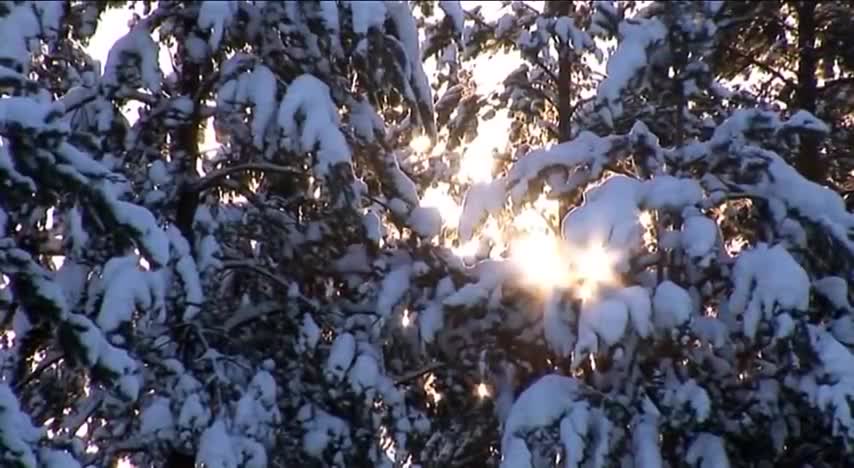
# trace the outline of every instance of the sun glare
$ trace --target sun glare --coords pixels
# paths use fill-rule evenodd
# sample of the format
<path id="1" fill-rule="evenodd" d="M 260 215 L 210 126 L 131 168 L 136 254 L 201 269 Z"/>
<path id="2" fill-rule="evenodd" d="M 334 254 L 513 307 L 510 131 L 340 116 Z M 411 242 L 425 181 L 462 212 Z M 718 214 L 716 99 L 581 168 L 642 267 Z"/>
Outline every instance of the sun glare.
<path id="1" fill-rule="evenodd" d="M 584 281 L 600 284 L 613 281 L 613 257 L 602 245 L 594 245 L 586 249 L 582 249 L 574 252 L 574 269 L 578 278 Z"/>
<path id="2" fill-rule="evenodd" d="M 432 207 L 438 210 L 442 218 L 444 226 L 449 227 L 456 227 L 461 213 L 461 208 L 449 193 L 449 185 L 446 183 L 441 183 L 434 187 L 430 187 L 426 189 L 421 199 L 421 206 L 426 207 Z"/>
<path id="3" fill-rule="evenodd" d="M 567 285 L 570 279 L 569 270 L 569 265 L 561 251 L 561 243 L 557 238 L 543 234 L 528 234 L 513 241 L 510 248 L 513 261 L 518 265 L 524 281 L 540 288 L 546 289 L 562 285 Z"/>

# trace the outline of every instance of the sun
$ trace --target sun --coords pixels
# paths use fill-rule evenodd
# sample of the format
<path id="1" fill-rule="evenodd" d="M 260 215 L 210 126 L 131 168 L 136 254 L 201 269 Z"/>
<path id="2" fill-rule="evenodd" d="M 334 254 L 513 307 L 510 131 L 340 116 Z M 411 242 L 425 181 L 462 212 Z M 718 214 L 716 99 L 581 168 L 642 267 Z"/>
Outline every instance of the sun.
<path id="1" fill-rule="evenodd" d="M 514 240 L 510 243 L 511 259 L 519 269 L 523 282 L 542 289 L 549 289 L 562 286 L 568 286 L 570 279 L 570 271 L 568 262 L 563 254 L 560 240 L 556 237 L 541 233 L 530 233 Z"/>

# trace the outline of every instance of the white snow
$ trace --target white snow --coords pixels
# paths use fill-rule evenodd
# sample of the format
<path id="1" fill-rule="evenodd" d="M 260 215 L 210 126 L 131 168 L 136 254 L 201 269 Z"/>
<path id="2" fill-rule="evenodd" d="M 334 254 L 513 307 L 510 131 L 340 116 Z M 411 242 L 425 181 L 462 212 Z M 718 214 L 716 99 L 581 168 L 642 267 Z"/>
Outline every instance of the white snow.
<path id="1" fill-rule="evenodd" d="M 336 337 L 331 347 L 326 366 L 326 372 L 327 377 L 334 381 L 340 381 L 344 375 L 350 368 L 353 361 L 356 349 L 356 341 L 352 334 L 348 333 L 342 333 Z"/>
<path id="2" fill-rule="evenodd" d="M 694 308 L 692 300 L 688 292 L 681 287 L 670 281 L 664 281 L 656 288 L 653 300 L 653 317 L 656 328 L 660 330 L 668 330 L 679 326 L 687 322 L 690 318 Z"/>
<path id="3" fill-rule="evenodd" d="M 663 465 L 660 449 L 659 442 L 660 437 L 658 427 L 658 418 L 652 415 L 643 414 L 637 420 L 632 431 L 632 450 L 634 457 L 634 465 L 639 467 L 648 468 L 661 468 Z"/>
<path id="4" fill-rule="evenodd" d="M 588 403 L 580 401 L 572 405 L 568 414 L 560 421 L 560 437 L 564 447 L 564 457 L 565 461 L 564 466 L 568 468 L 575 468 L 580 467 L 585 457 L 586 440 L 588 436 L 589 428 L 589 419 L 590 413 Z"/>
<path id="5" fill-rule="evenodd" d="M 44 468 L 80 468 L 81 466 L 79 462 L 68 452 L 63 450 L 57 450 L 46 448 L 42 448 L 39 452 L 39 457 Z"/>
<path id="6" fill-rule="evenodd" d="M 701 433 L 697 437 L 690 445 L 686 454 L 686 462 L 692 465 L 696 468 L 729 468 L 730 466 L 723 440 L 718 436 L 708 433 Z"/>
<path id="7" fill-rule="evenodd" d="M 549 374 L 542 377 L 522 392 L 512 406 L 504 425 L 502 443 L 502 452 L 505 452 L 516 435 L 523 435 L 532 430 L 550 425 L 563 415 L 576 399 L 579 388 L 576 380 L 569 377 L 553 374 Z"/>
<path id="8" fill-rule="evenodd" d="M 99 313 L 97 319 L 97 323 L 104 331 L 109 332 L 115 331 L 121 324 L 131 321 L 137 308 L 146 309 L 152 306 L 152 295 L 145 273 L 137 268 L 138 258 L 134 256 L 114 257 L 105 265 L 102 277 L 104 292 Z"/>
<path id="9" fill-rule="evenodd" d="M 19 66 L 24 75 L 30 71 L 31 53 L 38 51 L 39 41 L 33 41 L 44 32 L 48 39 L 56 38 L 59 27 L 64 16 L 65 4 L 61 2 L 26 2 L 21 4 L 8 3 L 6 7 L 9 10 L 7 14 L 0 18 L 0 44 L 4 44 L 0 49 L 0 60 L 9 60 L 14 68 Z"/>
<path id="10" fill-rule="evenodd" d="M 151 212 L 140 206 L 131 203 L 113 199 L 110 207 L 113 215 L 119 223 L 132 229 L 138 234 L 134 237 L 140 241 L 140 246 L 155 268 L 166 265 L 169 260 L 169 240 L 165 232 L 160 228 Z M 103 195 L 107 195 L 106 191 L 102 191 Z"/>
<path id="11" fill-rule="evenodd" d="M 389 17 L 395 25 L 399 39 L 407 54 L 408 66 L 411 74 L 410 78 L 418 100 L 419 105 L 427 108 L 430 119 L 433 115 L 433 104 L 432 93 L 429 80 L 423 68 L 421 56 L 418 26 L 413 15 L 409 2 L 405 0 L 386 0 L 385 5 Z M 433 122 L 421 122 L 432 129 Z"/>
<path id="12" fill-rule="evenodd" d="M 419 331 L 422 339 L 427 343 L 433 342 L 437 334 L 444 326 L 444 312 L 440 303 L 432 303 L 420 311 L 417 318 L 419 326 Z"/>
<path id="13" fill-rule="evenodd" d="M 445 14 L 450 17 L 455 28 L 455 32 L 461 36 L 464 32 L 464 13 L 461 5 L 458 0 L 440 0 L 439 5 Z"/>
<path id="14" fill-rule="evenodd" d="M 376 0 L 354 0 L 346 2 L 352 13 L 352 20 L 353 32 L 357 34 L 366 34 L 371 27 L 376 27 L 381 29 L 386 17 L 386 6 L 384 1 Z"/>
<path id="15" fill-rule="evenodd" d="M 765 244 L 761 244 L 754 248 L 740 253 L 733 270 L 733 291 L 729 301 L 729 312 L 735 316 L 743 316 L 743 333 L 750 338 L 755 337 L 761 318 L 770 320 L 780 308 L 792 311 L 806 311 L 809 305 L 810 295 L 810 283 L 808 275 L 786 249 L 779 245 L 770 248 Z"/>
<path id="16" fill-rule="evenodd" d="M 640 337 L 647 338 L 652 334 L 652 305 L 649 293 L 645 288 L 638 286 L 630 286 L 619 291 L 617 295 L 628 307 L 629 316 L 632 326 Z"/>
<path id="17" fill-rule="evenodd" d="M 230 0 L 223 1 L 221 0 L 205 0 L 200 7 L 197 22 L 198 27 L 203 30 L 208 30 L 212 29 L 209 40 L 209 45 L 212 50 L 217 50 L 223 37 L 225 30 L 233 21 L 233 16 L 238 12 L 238 5 L 236 1 Z"/>
<path id="18" fill-rule="evenodd" d="M 187 396 L 182 405 L 179 414 L 177 422 L 178 427 L 185 429 L 199 429 L 205 427 L 209 422 L 211 417 L 210 412 L 206 406 L 202 402 L 198 393 L 192 393 Z"/>
<path id="19" fill-rule="evenodd" d="M 315 169 L 319 176 L 325 176 L 332 167 L 340 163 L 351 163 L 350 149 L 339 127 L 338 110 L 331 98 L 329 86 L 308 73 L 298 77 L 288 86 L 286 94 L 279 108 L 277 120 L 286 137 L 294 139 L 299 143 L 296 148 L 304 152 L 314 151 L 319 146 L 316 152 L 317 162 Z M 297 122 L 297 115 L 302 115 L 301 126 Z"/>
<path id="20" fill-rule="evenodd" d="M 170 407 L 170 399 L 159 396 L 153 399 L 142 411 L 140 417 L 140 433 L 144 435 L 159 433 L 165 438 L 168 438 L 174 425 L 174 419 Z"/>
<path id="21" fill-rule="evenodd" d="M 589 248 L 593 246 L 600 246 L 614 256 L 613 261 L 618 271 L 626 271 L 631 254 L 641 248 L 643 241 L 643 229 L 639 219 L 640 213 L 638 202 L 643 186 L 639 181 L 620 175 L 609 178 L 600 185 L 588 190 L 584 195 L 584 203 L 570 211 L 563 219 L 561 226 L 562 236 L 572 245 L 581 248 Z"/>
<path id="22" fill-rule="evenodd" d="M 358 356 L 355 361 L 352 368 L 348 374 L 349 383 L 355 392 L 363 392 L 375 386 L 377 382 L 380 372 L 377 360 L 373 357 L 363 353 Z"/>
<path id="23" fill-rule="evenodd" d="M 435 237 L 441 232 L 443 221 L 440 213 L 438 209 L 434 207 L 422 207 L 420 206 L 413 209 L 406 223 L 421 237 L 428 239 Z"/>
<path id="24" fill-rule="evenodd" d="M 643 72 L 648 64 L 647 49 L 652 45 L 667 38 L 667 28 L 658 18 L 646 19 L 633 19 L 620 22 L 619 29 L 619 45 L 608 60 L 606 70 L 606 77 L 599 85 L 597 92 L 597 102 L 606 106 L 604 116 L 607 124 L 613 126 L 613 118 L 619 118 L 623 114 L 622 99 L 622 94 L 637 75 Z"/>
<path id="25" fill-rule="evenodd" d="M 517 437 L 511 437 L 502 447 L 502 458 L 500 468 L 532 468 L 533 466 L 531 462 L 532 456 L 527 446 L 523 440 Z"/>
<path id="26" fill-rule="evenodd" d="M 321 335 L 321 330 L 310 314 L 306 313 L 303 319 L 300 329 L 300 335 L 299 342 L 302 348 L 306 350 L 312 350 L 316 347 Z"/>
<path id="27" fill-rule="evenodd" d="M 302 424 L 305 431 L 302 441 L 302 449 L 310 455 L 316 458 L 320 458 L 328 446 L 332 443 L 349 443 L 350 431 L 349 427 L 345 421 L 329 414 L 316 406 L 307 404 L 299 409 L 297 418 Z"/>
<path id="28" fill-rule="evenodd" d="M 703 197 L 703 190 L 699 183 L 694 179 L 682 179 L 666 175 L 660 175 L 644 183 L 644 190 L 642 203 L 645 207 L 650 209 L 678 211 L 687 206 L 699 203 Z"/>
<path id="29" fill-rule="evenodd" d="M 161 86 L 161 76 L 158 59 L 159 47 L 148 32 L 142 26 L 133 29 L 120 39 L 114 43 L 109 52 L 101 83 L 109 88 L 119 88 L 128 81 L 120 79 L 120 68 L 129 64 L 128 57 L 135 57 L 138 61 L 139 70 L 138 71 L 142 85 L 149 89 L 152 93 L 159 93 Z"/>
<path id="30" fill-rule="evenodd" d="M 465 196 L 462 207 L 462 212 L 459 218 L 458 233 L 461 242 L 466 242 L 472 239 L 476 226 L 483 222 L 488 213 L 498 213 L 504 205 L 505 195 L 504 196 L 505 187 L 500 179 L 490 183 L 482 183 L 474 184 L 470 187 Z"/>
<path id="31" fill-rule="evenodd" d="M 818 293 L 824 297 L 835 307 L 841 309 L 850 309 L 851 307 L 848 298 L 848 287 L 846 282 L 843 278 L 836 276 L 829 276 L 813 282 L 813 286 Z"/>
<path id="32" fill-rule="evenodd" d="M 385 126 L 384 122 L 370 103 L 366 100 L 358 100 L 350 104 L 350 113 L 349 115 L 350 125 L 354 130 L 357 136 L 369 142 L 374 142 L 376 132 L 385 133 Z"/>
<path id="33" fill-rule="evenodd" d="M 683 222 L 680 238 L 683 250 L 692 258 L 701 258 L 706 256 L 714 249 L 717 244 L 718 227 L 714 220 L 702 215 L 688 216 Z"/>
<path id="34" fill-rule="evenodd" d="M 7 459 L 11 456 L 25 468 L 37 468 L 38 464 L 33 449 L 37 444 L 42 435 L 42 431 L 33 426 L 29 416 L 20 409 L 19 403 L 13 392 L 6 383 L 0 383 L 0 446 L 4 447 L 6 453 L 0 457 Z"/>
<path id="35" fill-rule="evenodd" d="M 593 330 L 604 346 L 611 346 L 619 342 L 623 337 L 629 318 L 628 308 L 624 302 L 614 299 L 604 299 L 585 303 L 582 307 L 582 311 L 579 326 L 579 334 L 580 336 L 586 333 L 585 329 Z M 577 350 L 581 353 L 581 348 Z"/>
<path id="36" fill-rule="evenodd" d="M 200 275 L 194 259 L 191 255 L 190 248 L 187 241 L 176 227 L 173 225 L 167 229 L 167 234 L 176 259 L 175 266 L 175 270 L 181 281 L 184 293 L 184 300 L 186 304 L 182 319 L 186 321 L 192 320 L 200 311 L 201 304 L 204 302 L 204 294 L 202 289 Z"/>
<path id="37" fill-rule="evenodd" d="M 217 93 L 217 107 L 222 111 L 230 111 L 234 104 L 245 105 L 252 105 L 252 121 L 251 125 L 253 144 L 259 148 L 263 145 L 266 130 L 276 112 L 278 102 L 276 98 L 277 84 L 276 78 L 272 71 L 264 65 L 259 63 L 250 71 L 239 75 L 220 86 Z M 233 58 L 230 66 L 237 66 L 243 62 Z"/>
<path id="38" fill-rule="evenodd" d="M 196 464 L 208 468 L 238 468 L 238 460 L 234 452 L 234 448 L 232 444 L 224 422 L 219 419 L 203 432 L 200 438 L 198 451 L 196 457 Z"/>
<path id="39" fill-rule="evenodd" d="M 377 302 L 377 313 L 383 317 L 388 317 L 391 313 L 393 309 L 406 293 L 410 285 L 410 279 L 412 272 L 412 264 L 406 263 L 391 270 L 382 280 L 380 293 Z"/>

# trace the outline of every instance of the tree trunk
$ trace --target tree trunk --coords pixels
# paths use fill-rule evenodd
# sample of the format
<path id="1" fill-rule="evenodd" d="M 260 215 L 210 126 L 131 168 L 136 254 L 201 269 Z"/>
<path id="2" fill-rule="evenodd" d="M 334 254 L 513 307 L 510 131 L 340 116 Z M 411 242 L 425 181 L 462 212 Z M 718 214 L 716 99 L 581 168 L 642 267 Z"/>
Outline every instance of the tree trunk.
<path id="1" fill-rule="evenodd" d="M 190 186 L 198 177 L 196 170 L 196 161 L 199 155 L 199 138 L 201 126 L 201 119 L 198 113 L 198 103 L 194 103 L 194 112 L 184 126 L 180 127 L 176 132 L 176 139 L 173 148 L 176 154 L 172 156 L 180 158 L 182 168 L 181 191 L 177 201 L 175 222 L 176 226 L 194 251 L 194 235 L 192 227 L 195 214 L 199 201 L 199 192 Z M 200 85 L 200 67 L 194 63 L 183 63 L 181 71 L 181 93 L 192 97 L 197 91 Z"/>
<path id="2" fill-rule="evenodd" d="M 562 44 L 559 48 L 559 64 L 557 88 L 558 94 L 558 120 L 559 142 L 568 141 L 571 137 L 572 95 L 572 68 L 574 56 L 573 52 L 567 44 Z M 550 5 L 552 13 L 556 16 L 570 16 L 572 9 L 572 1 L 564 0 L 552 0 Z M 558 218 L 560 223 L 571 207 L 569 201 L 564 197 L 560 199 Z"/>
<path id="3" fill-rule="evenodd" d="M 798 86 L 796 94 L 796 106 L 800 109 L 815 113 L 817 96 L 817 80 L 816 75 L 818 60 L 815 47 L 816 35 L 816 20 L 815 15 L 816 3 L 812 1 L 798 1 L 796 6 L 798 19 L 798 51 L 799 55 L 798 70 Z M 819 136 L 812 134 L 806 134 L 801 136 L 800 150 L 796 166 L 804 176 L 818 183 L 822 183 L 825 179 L 826 167 L 819 153 Z"/>

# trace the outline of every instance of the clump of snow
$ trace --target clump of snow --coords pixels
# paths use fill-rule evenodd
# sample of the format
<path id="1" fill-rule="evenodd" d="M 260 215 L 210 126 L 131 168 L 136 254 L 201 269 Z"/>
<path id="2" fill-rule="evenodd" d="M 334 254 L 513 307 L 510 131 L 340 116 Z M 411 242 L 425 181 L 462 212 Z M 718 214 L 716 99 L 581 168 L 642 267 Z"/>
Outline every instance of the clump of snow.
<path id="1" fill-rule="evenodd" d="M 321 333 L 320 328 L 314 320 L 311 314 L 305 314 L 300 329 L 300 334 L 299 343 L 301 350 L 307 351 L 315 348 L 320 339 Z"/>
<path id="2" fill-rule="evenodd" d="M 653 415 L 645 414 L 640 416 L 636 422 L 632 431 L 632 449 L 636 466 L 641 466 L 647 468 L 661 468 L 663 465 L 660 449 L 660 436 L 658 426 L 658 418 Z"/>
<path id="3" fill-rule="evenodd" d="M 208 428 L 203 432 L 199 440 L 199 446 L 196 458 L 196 465 L 214 468 L 238 468 L 238 460 L 236 455 L 224 422 L 218 419 Z"/>
<path id="4" fill-rule="evenodd" d="M 626 20 L 619 24 L 619 45 L 607 62 L 606 77 L 599 85 L 597 92 L 597 103 L 603 104 L 602 115 L 608 125 L 613 126 L 613 119 L 621 116 L 623 112 L 622 101 L 622 94 L 634 79 L 647 68 L 649 58 L 647 52 L 650 47 L 667 38 L 667 28 L 658 18 L 646 19 L 642 18 Z"/>
<path id="5" fill-rule="evenodd" d="M 632 326 L 641 337 L 646 338 L 652 334 L 652 305 L 648 291 L 642 287 L 638 286 L 625 287 L 616 294 L 628 307 L 629 316 Z"/>
<path id="6" fill-rule="evenodd" d="M 120 39 L 115 42 L 109 53 L 101 82 L 108 89 L 117 89 L 129 81 L 125 80 L 128 64 L 132 63 L 129 59 L 134 58 L 138 64 L 139 83 L 154 93 L 159 93 L 161 86 L 161 77 L 158 59 L 159 47 L 147 30 L 141 27 L 133 29 Z"/>
<path id="7" fill-rule="evenodd" d="M 217 50 L 222 39 L 226 28 L 232 23 L 234 15 L 238 12 L 238 5 L 236 1 L 230 0 L 223 1 L 219 0 L 214 1 L 210 0 L 205 0 L 200 7 L 197 22 L 200 29 L 204 30 L 208 30 L 212 29 L 209 40 L 210 50 Z"/>
<path id="8" fill-rule="evenodd" d="M 703 190 L 699 183 L 693 179 L 682 179 L 666 175 L 659 175 L 650 180 L 645 182 L 643 197 L 641 203 L 646 207 L 652 209 L 676 211 L 680 210 L 686 206 L 698 204 L 703 198 Z"/>
<path id="9" fill-rule="evenodd" d="M 688 292 L 681 287 L 670 281 L 664 281 L 656 288 L 653 300 L 653 306 L 654 312 L 653 317 L 656 328 L 660 330 L 666 330 L 678 327 L 687 322 L 691 317 L 694 308 L 692 300 Z"/>
<path id="10" fill-rule="evenodd" d="M 572 378 L 554 374 L 550 374 L 542 377 L 522 392 L 512 406 L 504 424 L 502 443 L 502 452 L 506 452 L 516 435 L 524 435 L 528 432 L 538 428 L 548 426 L 558 420 L 577 399 L 579 390 L 578 382 Z"/>
<path id="11" fill-rule="evenodd" d="M 380 374 L 380 370 L 376 358 L 364 353 L 358 356 L 355 361 L 352 368 L 348 374 L 349 383 L 355 392 L 363 392 L 376 386 Z"/>
<path id="12" fill-rule="evenodd" d="M 260 148 L 263 143 L 267 127 L 271 122 L 276 111 L 277 99 L 277 83 L 275 75 L 267 66 L 259 63 L 249 72 L 240 74 L 221 85 L 217 93 L 217 106 L 220 111 L 230 111 L 235 104 L 244 105 L 252 105 L 252 121 L 251 125 L 253 144 Z M 237 66 L 242 62 L 233 58 L 232 66 Z"/>
<path id="13" fill-rule="evenodd" d="M 350 125 L 354 130 L 357 136 L 369 142 L 375 141 L 377 131 L 381 134 L 385 133 L 385 125 L 382 119 L 370 103 L 366 100 L 358 100 L 350 104 L 350 112 L 349 117 L 350 121 Z"/>
<path id="14" fill-rule="evenodd" d="M 734 289 L 729 301 L 729 312 L 735 316 L 743 316 L 743 330 L 745 337 L 754 338 L 761 319 L 771 320 L 779 309 L 787 312 L 808 310 L 810 295 L 810 281 L 808 275 L 784 247 L 778 245 L 770 248 L 765 244 L 761 244 L 754 248 L 743 252 L 739 255 L 733 270 L 733 281 Z"/>
<path id="15" fill-rule="evenodd" d="M 683 250 L 692 258 L 696 259 L 705 257 L 714 249 L 717 244 L 718 227 L 714 221 L 703 215 L 688 216 L 683 222 L 680 239 Z"/>
<path id="16" fill-rule="evenodd" d="M 359 0 L 357 1 L 347 1 L 346 3 L 349 7 L 352 13 L 352 22 L 353 32 L 357 34 L 366 34 L 371 27 L 381 28 L 386 19 L 386 6 L 384 1 L 378 0 Z"/>
<path id="17" fill-rule="evenodd" d="M 103 282 L 103 297 L 97 320 L 98 325 L 106 332 L 113 332 L 123 323 L 131 321 L 137 308 L 146 309 L 152 306 L 152 293 L 145 273 L 138 268 L 138 258 L 134 256 L 112 258 L 105 266 L 102 274 Z"/>
<path id="18" fill-rule="evenodd" d="M 841 309 L 850 309 L 851 307 L 848 298 L 848 287 L 846 282 L 843 278 L 836 276 L 830 276 L 813 281 L 813 286 L 818 293 L 824 297 L 835 307 Z"/>
<path id="19" fill-rule="evenodd" d="M 0 61 L 6 61 L 13 67 L 19 69 L 24 75 L 29 72 L 31 60 L 31 53 L 35 51 L 40 41 L 33 41 L 43 35 L 48 40 L 55 40 L 65 13 L 65 4 L 61 2 L 22 2 L 14 3 L 10 2 L 5 5 L 6 14 L 0 18 L 0 44 L 4 44 L 0 49 Z"/>
<path id="20" fill-rule="evenodd" d="M 505 194 L 504 196 L 505 187 L 500 179 L 487 184 L 475 184 L 470 187 L 465 196 L 462 208 L 462 212 L 459 218 L 458 233 L 459 237 L 462 242 L 467 242 L 473 237 L 476 226 L 483 222 L 488 213 L 497 213 L 504 205 Z"/>
<path id="21" fill-rule="evenodd" d="M 449 17 L 450 17 L 456 33 L 461 37 L 464 32 L 464 15 L 462 7 L 458 0 L 440 0 L 439 5 L 443 12 Z"/>
<path id="22" fill-rule="evenodd" d="M 407 224 L 421 237 L 429 239 L 436 236 L 440 233 L 442 225 L 442 218 L 438 209 L 434 207 L 419 207 L 413 209 L 408 219 Z"/>
<path id="23" fill-rule="evenodd" d="M 730 466 L 728 457 L 725 450 L 724 441 L 718 436 L 708 433 L 701 433 L 694 440 L 689 447 L 686 456 L 686 462 L 697 468 L 729 468 Z"/>
<path id="24" fill-rule="evenodd" d="M 142 411 L 140 417 L 140 433 L 144 435 L 154 434 L 158 434 L 165 438 L 169 437 L 174 426 L 174 418 L 170 408 L 170 399 L 159 396 L 153 399 Z"/>
<path id="25" fill-rule="evenodd" d="M 610 298 L 587 302 L 583 304 L 579 326 L 579 340 L 576 350 L 576 354 L 584 354 L 586 344 L 580 337 L 591 336 L 594 332 L 603 346 L 611 346 L 619 342 L 624 335 L 629 318 L 629 311 L 627 305 L 619 300 Z M 589 348 L 593 351 L 599 348 L 596 344 Z"/>
<path id="26" fill-rule="evenodd" d="M 339 382 L 350 368 L 355 356 L 356 348 L 356 341 L 352 334 L 348 333 L 342 333 L 336 337 L 330 350 L 325 371 L 328 379 Z"/>
<path id="27" fill-rule="evenodd" d="M 625 271 L 628 266 L 628 260 L 632 252 L 636 251 L 642 246 L 643 230 L 639 220 L 640 211 L 638 205 L 643 187 L 641 182 L 625 176 L 617 175 L 609 178 L 602 184 L 587 191 L 584 195 L 584 203 L 570 211 L 563 220 L 561 229 L 564 238 L 573 246 L 587 247 L 598 245 L 615 255 L 614 263 L 618 271 Z"/>
<path id="28" fill-rule="evenodd" d="M 321 458 L 324 452 L 330 444 L 347 446 L 350 442 L 350 429 L 347 423 L 343 420 L 330 414 L 315 406 L 306 403 L 298 412 L 297 418 L 302 424 L 305 431 L 302 441 L 302 449 L 308 454 L 316 458 Z"/>
<path id="29" fill-rule="evenodd" d="M 177 261 L 175 263 L 175 270 L 182 283 L 184 294 L 184 300 L 186 304 L 182 319 L 186 321 L 192 320 L 199 312 L 204 298 L 199 272 L 196 263 L 191 254 L 189 245 L 187 241 L 175 226 L 170 226 L 167 232 L 174 257 Z"/>
<path id="30" fill-rule="evenodd" d="M 411 264 L 406 263 L 391 270 L 383 279 L 377 303 L 377 313 L 383 317 L 388 317 L 391 313 L 393 309 L 402 298 L 409 288 L 410 284 L 410 278 L 412 274 L 412 269 Z"/>
<path id="31" fill-rule="evenodd" d="M 286 137 L 294 140 L 297 144 L 289 144 L 292 148 L 304 152 L 314 151 L 319 146 L 316 152 L 317 158 L 315 169 L 320 176 L 325 176 L 332 167 L 340 163 L 351 163 L 350 149 L 339 127 L 338 110 L 331 98 L 329 88 L 326 84 L 309 74 L 305 74 L 298 77 L 288 86 L 286 94 L 279 108 L 277 120 Z M 298 115 L 301 119 L 301 124 L 298 124 Z"/>
<path id="32" fill-rule="evenodd" d="M 585 457 L 586 442 L 590 427 L 590 411 L 587 402 L 579 401 L 572 405 L 568 414 L 560 421 L 560 439 L 564 446 L 565 466 L 568 468 L 576 468 L 580 466 Z"/>
<path id="33" fill-rule="evenodd" d="M 7 384 L 0 382 L 0 444 L 4 449 L 4 453 L 0 453 L 0 460 L 30 468 L 36 468 L 38 463 L 33 449 L 42 436 L 42 431 L 33 426 L 29 416 L 21 411 L 17 398 Z"/>

